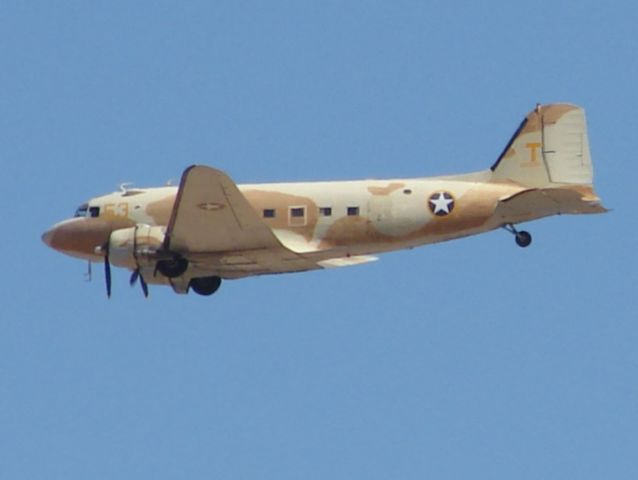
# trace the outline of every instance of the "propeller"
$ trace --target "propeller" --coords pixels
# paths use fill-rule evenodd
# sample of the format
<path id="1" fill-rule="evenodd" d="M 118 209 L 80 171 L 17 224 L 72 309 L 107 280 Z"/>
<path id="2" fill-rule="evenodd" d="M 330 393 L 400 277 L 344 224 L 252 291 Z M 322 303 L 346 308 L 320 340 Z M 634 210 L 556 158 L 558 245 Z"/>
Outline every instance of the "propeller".
<path id="1" fill-rule="evenodd" d="M 109 258 L 108 250 L 108 246 L 107 244 L 106 252 L 104 260 L 105 272 L 105 278 L 106 284 L 107 298 L 111 298 L 111 268 Z"/>
<path id="2" fill-rule="evenodd" d="M 112 284 L 111 271 L 110 258 L 109 260 L 110 235 L 109 238 L 103 246 L 96 248 L 96 253 L 104 253 L 104 267 L 106 290 L 107 294 L 107 298 L 111 299 Z"/>
<path id="3" fill-rule="evenodd" d="M 137 243 L 138 233 L 138 229 L 140 226 L 139 224 L 135 226 L 133 237 L 133 255 L 135 259 L 137 269 L 134 270 L 130 278 L 129 283 L 131 287 L 139 280 L 145 298 L 148 298 L 149 293 L 148 290 L 148 286 L 144 278 L 141 273 L 141 268 L 138 262 L 137 257 L 137 250 L 138 248 Z"/>
<path id="4" fill-rule="evenodd" d="M 139 266 L 138 267 L 135 271 L 134 270 L 130 278 L 129 283 L 131 287 L 139 280 L 145 298 L 148 298 L 149 293 L 148 290 L 148 286 L 144 278 L 141 274 Z"/>
<path id="5" fill-rule="evenodd" d="M 112 290 L 112 285 L 110 257 L 109 258 L 110 252 L 111 237 L 110 237 L 106 244 L 96 250 L 96 252 L 103 253 L 104 257 L 105 280 L 106 284 L 107 297 L 110 299 Z M 134 252 L 134 256 L 136 261 L 136 269 L 132 272 L 129 283 L 132 286 L 139 280 L 144 296 L 148 299 L 149 292 L 147 283 L 141 273 L 141 269 Z M 135 232 L 133 250 L 135 253 L 137 249 L 136 238 L 137 240 L 137 232 Z"/>

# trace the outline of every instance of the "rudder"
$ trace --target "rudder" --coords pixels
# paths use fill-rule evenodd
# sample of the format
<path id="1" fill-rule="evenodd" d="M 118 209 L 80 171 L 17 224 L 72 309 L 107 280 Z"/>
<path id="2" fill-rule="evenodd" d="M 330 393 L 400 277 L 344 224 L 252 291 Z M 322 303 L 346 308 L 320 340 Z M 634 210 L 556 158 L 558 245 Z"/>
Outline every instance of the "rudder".
<path id="1" fill-rule="evenodd" d="M 569 104 L 549 104 L 544 106 L 539 105 L 527 115 L 491 169 L 492 173 L 492 180 L 511 180 L 529 187 L 542 187 L 565 184 L 580 185 L 592 185 L 593 173 L 588 141 L 585 114 L 582 108 Z"/>

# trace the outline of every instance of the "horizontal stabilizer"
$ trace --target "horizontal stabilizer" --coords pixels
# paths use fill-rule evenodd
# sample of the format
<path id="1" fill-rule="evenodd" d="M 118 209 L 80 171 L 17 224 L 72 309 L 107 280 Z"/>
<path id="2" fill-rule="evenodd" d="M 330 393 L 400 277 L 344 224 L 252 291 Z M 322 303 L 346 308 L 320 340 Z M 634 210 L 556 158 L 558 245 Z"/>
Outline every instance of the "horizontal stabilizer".
<path id="1" fill-rule="evenodd" d="M 607 211 L 602 205 L 600 201 L 591 188 L 576 187 L 558 188 L 530 189 L 501 200 L 495 211 L 495 216 L 509 223 L 516 223 L 526 221 L 530 219 L 559 214 L 574 214 L 603 213 Z"/>

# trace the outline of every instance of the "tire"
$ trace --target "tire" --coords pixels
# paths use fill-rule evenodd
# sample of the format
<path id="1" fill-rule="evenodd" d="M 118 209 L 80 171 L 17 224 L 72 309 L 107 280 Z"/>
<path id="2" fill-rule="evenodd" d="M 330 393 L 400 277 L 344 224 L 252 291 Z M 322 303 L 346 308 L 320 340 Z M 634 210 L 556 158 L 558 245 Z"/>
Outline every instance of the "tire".
<path id="1" fill-rule="evenodd" d="M 196 293 L 200 295 L 206 296 L 210 296 L 218 290 L 221 285 L 222 279 L 217 276 L 207 277 L 193 278 L 190 283 L 191 289 Z"/>
<path id="2" fill-rule="evenodd" d="M 515 240 L 518 246 L 522 247 L 523 248 L 527 247 L 531 244 L 532 240 L 532 237 L 530 233 L 526 231 L 520 231 L 516 233 Z"/>
<path id="3" fill-rule="evenodd" d="M 163 275 L 169 278 L 175 278 L 180 276 L 184 274 L 188 268 L 188 261 L 183 258 L 178 258 L 170 260 L 162 260 L 157 263 L 157 270 Z"/>

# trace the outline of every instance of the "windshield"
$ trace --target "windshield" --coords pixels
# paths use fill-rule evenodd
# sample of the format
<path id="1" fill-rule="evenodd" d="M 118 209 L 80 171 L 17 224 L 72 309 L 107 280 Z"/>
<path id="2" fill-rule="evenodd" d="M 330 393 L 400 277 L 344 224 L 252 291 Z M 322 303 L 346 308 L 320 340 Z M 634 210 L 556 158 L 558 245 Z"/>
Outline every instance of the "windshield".
<path id="1" fill-rule="evenodd" d="M 86 203 L 79 206 L 76 211 L 74 217 L 86 217 L 88 209 L 88 203 L 87 205 Z"/>

